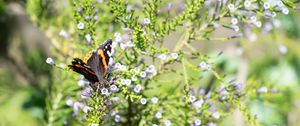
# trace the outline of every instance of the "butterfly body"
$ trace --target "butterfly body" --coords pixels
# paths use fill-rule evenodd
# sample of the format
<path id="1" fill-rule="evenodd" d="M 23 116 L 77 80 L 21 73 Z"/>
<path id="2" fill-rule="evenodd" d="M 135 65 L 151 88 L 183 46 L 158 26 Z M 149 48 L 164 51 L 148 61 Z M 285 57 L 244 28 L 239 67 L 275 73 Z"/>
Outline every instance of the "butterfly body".
<path id="1" fill-rule="evenodd" d="M 92 83 L 100 82 L 105 80 L 105 76 L 107 72 L 108 66 L 108 65 L 110 58 L 109 54 L 111 53 L 111 47 L 112 41 L 111 39 L 107 39 L 106 42 L 101 45 L 94 51 L 90 51 L 82 60 L 78 58 L 74 58 L 72 61 L 71 65 L 68 65 L 69 68 L 78 73 L 83 75 L 86 79 Z"/>

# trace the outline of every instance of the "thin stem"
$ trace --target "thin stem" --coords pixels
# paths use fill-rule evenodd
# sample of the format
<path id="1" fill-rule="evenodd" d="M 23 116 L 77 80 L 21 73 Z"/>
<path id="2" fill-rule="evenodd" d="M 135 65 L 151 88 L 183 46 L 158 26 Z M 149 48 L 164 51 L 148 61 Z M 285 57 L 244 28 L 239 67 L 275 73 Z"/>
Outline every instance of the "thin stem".
<path id="1" fill-rule="evenodd" d="M 133 114 L 132 111 L 132 104 L 130 96 L 129 96 L 127 102 L 128 102 L 128 106 L 127 110 L 128 108 L 127 122 L 128 125 L 131 126 L 132 122 L 131 123 L 131 118 Z"/>

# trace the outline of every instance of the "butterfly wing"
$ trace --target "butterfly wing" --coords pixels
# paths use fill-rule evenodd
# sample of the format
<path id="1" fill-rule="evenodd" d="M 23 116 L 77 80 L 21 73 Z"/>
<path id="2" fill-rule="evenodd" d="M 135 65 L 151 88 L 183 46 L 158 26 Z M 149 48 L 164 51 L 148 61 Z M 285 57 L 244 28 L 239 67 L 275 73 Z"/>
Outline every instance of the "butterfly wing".
<path id="1" fill-rule="evenodd" d="M 107 71 L 112 47 L 111 49 L 112 40 L 110 39 L 109 38 L 106 42 L 98 47 L 96 51 L 91 51 L 84 57 L 83 62 L 81 59 L 77 58 L 76 58 L 72 61 L 72 65 L 69 65 L 70 68 L 74 71 L 81 74 L 88 80 L 91 82 L 98 82 L 104 80 L 104 77 Z"/>
<path id="2" fill-rule="evenodd" d="M 93 83 L 94 83 L 99 81 L 95 72 L 86 64 L 80 59 L 78 58 L 74 58 L 71 65 L 68 65 L 69 68 L 78 73 L 83 75 L 87 80 Z"/>
<path id="3" fill-rule="evenodd" d="M 96 74 L 99 80 L 103 80 L 108 68 L 109 59 L 110 59 L 109 53 L 111 53 L 111 48 L 112 40 L 110 39 L 108 39 L 104 44 L 100 45 L 101 46 L 97 48 L 96 52 L 93 52 L 92 56 L 87 61 L 87 63 Z"/>
<path id="4" fill-rule="evenodd" d="M 104 79 L 104 75 L 105 71 L 103 64 L 101 63 L 99 59 L 100 59 L 102 58 L 98 56 L 100 55 L 96 55 L 98 54 L 94 52 L 92 56 L 91 56 L 89 60 L 87 60 L 87 65 L 91 67 L 91 69 L 95 72 L 98 79 L 98 80 L 102 80 Z"/>
<path id="5" fill-rule="evenodd" d="M 101 61 L 106 63 L 106 65 L 108 65 L 112 49 L 111 47 L 112 43 L 112 40 L 111 39 L 107 39 L 109 40 L 105 40 L 107 41 L 103 43 L 105 44 L 103 44 L 97 49 L 98 55 L 101 55 L 99 56 L 104 57 L 104 61 Z M 102 53 L 101 51 L 102 49 Z"/>

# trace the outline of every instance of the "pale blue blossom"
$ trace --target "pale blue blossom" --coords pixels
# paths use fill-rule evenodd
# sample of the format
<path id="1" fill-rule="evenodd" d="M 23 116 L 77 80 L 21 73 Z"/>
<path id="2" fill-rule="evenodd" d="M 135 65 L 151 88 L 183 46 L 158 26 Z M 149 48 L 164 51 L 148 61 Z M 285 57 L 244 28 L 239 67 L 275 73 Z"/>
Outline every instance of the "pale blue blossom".
<path id="1" fill-rule="evenodd" d="M 80 22 L 77 24 L 77 28 L 80 30 L 84 29 L 85 27 L 84 23 Z"/>
<path id="2" fill-rule="evenodd" d="M 157 104 L 158 100 L 158 98 L 157 97 L 153 97 L 152 99 L 151 97 L 151 101 L 153 104 Z"/>
<path id="3" fill-rule="evenodd" d="M 162 113 L 161 112 L 157 112 L 155 115 L 156 118 L 158 119 L 162 118 Z"/>
<path id="4" fill-rule="evenodd" d="M 55 65 L 55 64 L 54 60 L 50 57 L 49 56 L 46 60 L 46 63 L 50 65 Z"/>
<path id="5" fill-rule="evenodd" d="M 148 101 L 144 98 L 141 98 L 140 100 L 141 104 L 146 104 L 147 102 Z"/>

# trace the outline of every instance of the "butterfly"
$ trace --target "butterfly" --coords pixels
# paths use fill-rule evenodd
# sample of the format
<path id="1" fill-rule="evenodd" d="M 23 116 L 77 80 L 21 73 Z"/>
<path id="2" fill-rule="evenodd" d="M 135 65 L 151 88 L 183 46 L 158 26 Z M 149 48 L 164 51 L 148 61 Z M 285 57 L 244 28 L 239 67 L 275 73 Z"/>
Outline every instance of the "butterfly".
<path id="1" fill-rule="evenodd" d="M 107 72 L 111 52 L 112 48 L 111 49 L 112 40 L 110 39 L 108 39 L 95 50 L 93 51 L 88 52 L 86 56 L 83 59 L 75 58 L 72 60 L 71 65 L 68 65 L 69 68 L 78 73 L 84 76 L 89 82 L 94 83 L 101 82 L 105 81 L 105 76 Z"/>

